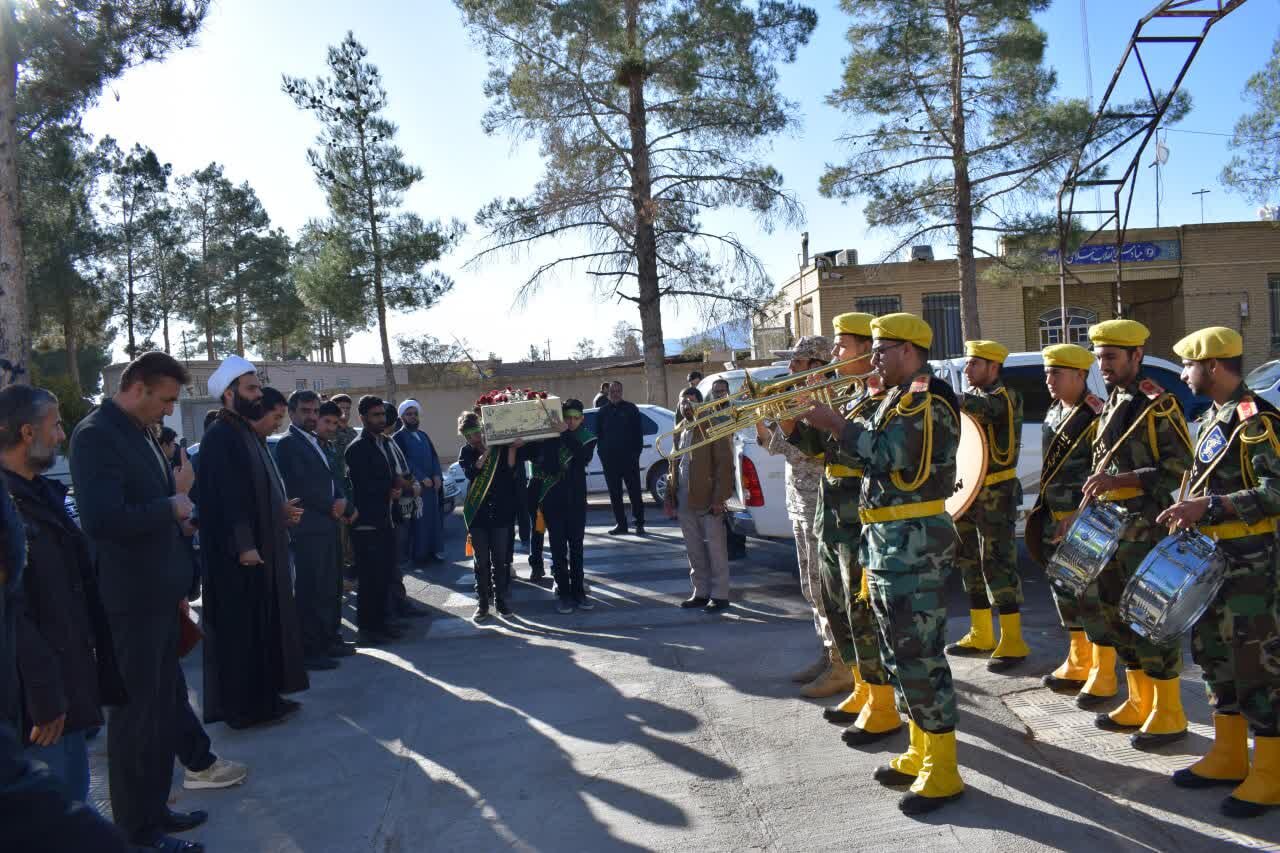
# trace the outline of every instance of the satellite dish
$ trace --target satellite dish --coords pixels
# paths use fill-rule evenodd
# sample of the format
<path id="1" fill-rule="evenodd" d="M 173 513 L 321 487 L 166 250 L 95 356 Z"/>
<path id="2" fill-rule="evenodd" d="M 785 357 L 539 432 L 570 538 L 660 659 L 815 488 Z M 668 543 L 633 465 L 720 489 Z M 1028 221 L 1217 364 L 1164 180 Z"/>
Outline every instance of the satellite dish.
<path id="1" fill-rule="evenodd" d="M 1167 164 L 1169 157 L 1169 149 L 1163 141 L 1158 141 L 1156 146 L 1155 159 L 1157 164 L 1162 165 Z"/>

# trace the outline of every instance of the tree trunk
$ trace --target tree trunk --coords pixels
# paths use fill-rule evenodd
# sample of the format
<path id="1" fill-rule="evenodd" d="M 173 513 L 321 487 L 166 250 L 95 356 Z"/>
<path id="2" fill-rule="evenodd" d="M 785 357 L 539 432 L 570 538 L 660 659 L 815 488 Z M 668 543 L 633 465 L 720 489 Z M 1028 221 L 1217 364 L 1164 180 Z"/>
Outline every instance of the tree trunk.
<path id="1" fill-rule="evenodd" d="M 13 0 L 0 0 L 0 387 L 13 383 L 27 383 L 30 379 L 27 371 L 31 344 L 22 243 L 16 125 L 17 43 Z"/>
<path id="2" fill-rule="evenodd" d="M 381 252 L 381 239 L 377 223 L 377 218 L 373 190 L 373 178 L 370 173 L 364 131 L 360 128 L 360 149 L 362 164 L 362 175 L 366 196 L 366 208 L 373 252 L 373 273 L 376 307 L 386 387 L 389 399 L 397 403 L 398 390 L 390 351 L 387 327 L 386 305 L 383 280 L 383 260 Z"/>
<path id="3" fill-rule="evenodd" d="M 345 340 L 340 334 L 338 337 L 338 344 L 340 356 L 340 360 L 343 364 L 346 362 L 345 347 Z M 330 347 L 330 361 L 332 361 L 332 347 Z"/>
<path id="4" fill-rule="evenodd" d="M 978 311 L 972 197 L 966 136 L 966 119 L 964 113 L 964 58 L 965 44 L 959 0 L 947 0 L 945 12 L 949 34 L 950 63 L 952 156 L 955 188 L 954 195 L 957 246 L 956 257 L 960 302 L 962 339 L 968 340 L 981 339 L 982 333 Z"/>
<path id="5" fill-rule="evenodd" d="M 240 268 L 239 262 L 237 260 L 233 273 L 233 285 L 235 292 L 235 303 L 236 353 L 243 358 L 245 354 L 244 341 L 244 320 L 243 297 L 239 282 Z"/>
<path id="6" fill-rule="evenodd" d="M 128 342 L 126 352 L 131 360 L 138 356 L 135 334 L 135 284 L 133 268 L 133 256 L 131 245 L 126 251 L 126 313 Z"/>
<path id="7" fill-rule="evenodd" d="M 164 352 L 171 353 L 171 349 L 169 329 L 169 313 L 167 308 L 162 308 L 162 328 Z"/>
<path id="8" fill-rule="evenodd" d="M 67 372 L 77 396 L 83 396 L 83 388 L 78 361 L 78 353 L 77 324 L 73 300 L 68 299 L 64 305 L 63 318 L 63 330 L 64 346 L 67 362 Z M 105 394 L 111 393 L 108 389 L 104 389 Z"/>
<path id="9" fill-rule="evenodd" d="M 669 404 L 666 380 L 655 227 L 656 206 L 652 198 L 651 169 L 647 139 L 647 119 L 644 93 L 645 71 L 638 42 L 638 21 L 640 0 L 626 0 L 626 26 L 629 68 L 628 79 L 632 199 L 636 222 L 635 251 L 638 281 L 638 302 L 641 324 L 647 397 L 649 403 L 664 405 Z"/>

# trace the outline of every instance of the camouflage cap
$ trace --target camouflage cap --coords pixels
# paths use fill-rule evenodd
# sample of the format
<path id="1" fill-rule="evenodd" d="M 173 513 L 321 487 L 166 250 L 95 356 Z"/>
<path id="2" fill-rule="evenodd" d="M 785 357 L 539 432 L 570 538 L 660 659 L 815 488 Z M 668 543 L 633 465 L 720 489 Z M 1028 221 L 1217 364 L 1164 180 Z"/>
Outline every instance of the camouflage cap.
<path id="1" fill-rule="evenodd" d="M 817 335 L 801 337 L 792 350 L 779 352 L 778 355 L 792 360 L 797 359 L 805 359 L 826 362 L 831 361 L 831 344 L 827 336 Z"/>

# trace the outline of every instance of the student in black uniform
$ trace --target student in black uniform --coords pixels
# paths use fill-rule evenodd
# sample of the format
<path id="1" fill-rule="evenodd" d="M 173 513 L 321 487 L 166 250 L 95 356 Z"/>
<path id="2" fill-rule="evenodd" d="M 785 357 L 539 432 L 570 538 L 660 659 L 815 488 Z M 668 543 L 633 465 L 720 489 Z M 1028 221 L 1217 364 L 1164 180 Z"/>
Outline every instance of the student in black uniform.
<path id="1" fill-rule="evenodd" d="M 542 508 L 550 536 L 551 560 L 556 593 L 559 599 L 557 610 L 563 614 L 571 613 L 575 607 L 588 610 L 594 606 L 586 595 L 583 565 L 583 546 L 587 507 L 586 470 L 595 450 L 596 437 L 584 426 L 582 401 L 570 398 L 562 402 L 563 432 L 559 438 L 540 442 L 541 456 L 538 466 L 543 489 Z"/>

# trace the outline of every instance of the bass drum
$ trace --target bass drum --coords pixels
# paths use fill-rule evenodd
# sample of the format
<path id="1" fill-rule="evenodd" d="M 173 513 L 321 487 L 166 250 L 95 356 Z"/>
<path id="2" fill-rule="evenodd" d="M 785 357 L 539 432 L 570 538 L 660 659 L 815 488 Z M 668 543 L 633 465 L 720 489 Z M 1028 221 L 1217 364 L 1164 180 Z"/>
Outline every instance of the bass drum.
<path id="1" fill-rule="evenodd" d="M 945 502 L 946 509 L 953 519 L 959 519 L 970 509 L 982 488 L 988 465 L 988 448 L 985 432 L 977 420 L 968 412 L 960 412 L 961 434 L 956 456 L 957 470 L 955 489 L 953 493 Z"/>

